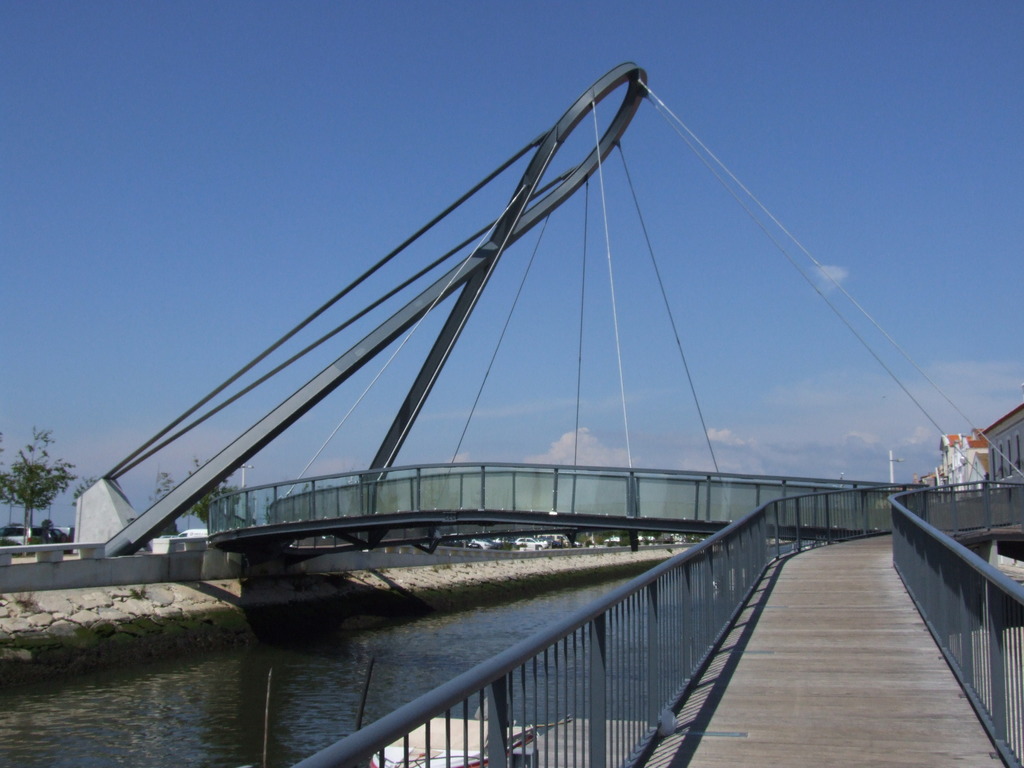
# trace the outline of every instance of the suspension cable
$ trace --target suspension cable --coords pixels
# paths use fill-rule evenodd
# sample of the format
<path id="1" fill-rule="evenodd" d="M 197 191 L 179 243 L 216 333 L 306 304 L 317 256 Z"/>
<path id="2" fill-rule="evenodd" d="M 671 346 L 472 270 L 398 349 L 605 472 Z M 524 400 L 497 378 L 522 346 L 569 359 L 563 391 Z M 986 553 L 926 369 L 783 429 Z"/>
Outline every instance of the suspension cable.
<path id="1" fill-rule="evenodd" d="M 589 178 L 586 183 L 585 192 L 583 233 L 583 245 L 580 293 L 579 338 L 578 336 L 575 420 L 575 424 L 573 436 L 573 466 L 578 465 L 578 453 L 582 376 L 583 349 L 584 333 L 587 263 L 588 259 L 589 207 Z"/>
<path id="2" fill-rule="evenodd" d="M 471 421 L 474 415 L 511 321 L 512 316 L 516 308 L 531 270 L 545 233 L 549 217 L 545 217 L 535 245 L 517 290 L 494 348 L 490 359 L 465 422 L 450 463 L 454 464 L 460 451 Z"/>
<path id="3" fill-rule="evenodd" d="M 349 417 L 375 385 L 397 356 L 413 336 L 429 314 L 436 308 L 446 294 L 446 290 L 437 293 L 430 305 L 409 330 L 402 340 L 342 418 L 335 428 L 298 475 L 301 479 L 311 466 L 321 454 Z M 462 261 L 453 273 L 447 284 L 446 289 L 455 283 L 473 256 L 493 229 L 493 227 L 501 217 L 499 216 L 486 231 L 482 233 L 476 245 Z M 512 206 L 516 196 L 513 196 L 502 215 Z"/>
<path id="4" fill-rule="evenodd" d="M 693 152 L 705 165 L 791 263 L 794 267 L 908 397 L 940 434 L 948 434 L 910 392 L 818 287 L 795 262 L 786 249 L 781 246 L 746 204 L 742 202 L 732 187 L 705 158 L 711 158 L 715 164 L 778 228 L 812 263 L 819 273 L 846 298 L 863 317 L 867 320 L 964 421 L 971 425 L 975 424 L 893 336 L 869 313 L 825 267 L 731 171 L 661 99 L 645 84 L 645 88 L 656 109 L 676 131 Z M 1009 458 L 983 433 L 979 432 L 993 452 L 1007 461 L 1014 472 L 1024 478 L 1024 470 L 1015 466 Z M 666 115 L 670 116 L 687 134 L 680 133 Z M 953 449 L 966 459 L 963 449 L 957 444 Z"/>
<path id="5" fill-rule="evenodd" d="M 325 310 L 370 276 L 373 270 L 365 273 L 283 338 L 201 401 L 119 464 L 108 476 L 117 477 L 131 470 L 204 422 L 240 399 L 332 338 L 424 276 L 491 230 L 496 223 L 496 218 L 407 279 L 248 385 L 213 407 L 158 443 L 159 439 L 227 387 Z M 509 160 L 446 210 L 376 265 L 374 270 L 379 269 L 401 250 L 409 245 L 454 208 L 538 144 L 540 140 L 535 140 Z M 533 197 L 544 195 L 551 187 L 559 184 L 573 172 L 571 168 L 535 189 Z"/>
<path id="6" fill-rule="evenodd" d="M 654 270 L 668 318 L 671 326 L 693 399 L 716 473 L 720 471 L 708 429 L 705 420 L 687 360 L 682 345 L 678 328 L 670 304 L 651 241 L 632 180 L 622 146 L 621 141 L 618 145 L 618 153 L 622 162 L 627 182 L 644 236 L 651 261 Z"/>
<path id="7" fill-rule="evenodd" d="M 525 196 L 524 202 L 517 215 L 507 228 L 501 241 L 496 250 L 497 255 L 503 253 L 516 226 L 528 208 L 529 204 L 539 193 L 540 182 L 560 144 L 554 141 L 540 168 L 528 188 L 524 186 L 519 187 L 500 216 L 496 218 L 494 224 L 496 225 L 521 197 Z M 470 305 L 475 305 L 498 263 L 498 257 L 490 260 L 485 273 L 472 297 Z M 406 422 L 391 454 L 382 464 L 387 467 L 394 459 L 398 449 L 411 427 L 411 422 Z M 468 311 L 460 318 L 458 326 L 449 341 L 445 356 L 449 354 L 468 319 Z M 426 388 L 420 396 L 420 400 L 413 408 L 414 413 L 420 408 L 427 393 Z M 436 370 L 432 373 L 435 378 L 440 372 Z"/>
<path id="8" fill-rule="evenodd" d="M 679 124 L 700 147 L 756 205 L 795 245 L 813 264 L 824 278 L 829 281 L 914 368 L 959 415 L 970 424 L 974 423 L 919 365 L 906 350 L 846 289 L 820 262 L 729 169 L 689 128 L 648 89 L 651 95 Z"/>
<path id="9" fill-rule="evenodd" d="M 616 296 L 606 201 L 603 174 L 603 166 L 600 156 L 600 138 L 596 113 L 596 103 L 592 103 L 591 109 L 597 145 L 598 175 L 601 194 L 602 210 L 604 225 L 605 240 L 611 298 L 611 303 L 620 389 L 620 394 L 626 446 L 628 467 L 632 468 L 632 461 L 624 379 L 619 328 L 616 303 Z"/>
<path id="10" fill-rule="evenodd" d="M 496 223 L 495 219 L 480 229 L 420 270 L 325 334 L 308 345 L 283 362 L 155 445 L 156 437 L 146 445 L 152 446 L 147 450 L 140 449 L 117 468 L 117 477 L 137 466 L 190 431 L 257 388 L 268 380 L 296 362 L 414 283 L 491 230 Z M 544 194 L 549 188 L 561 182 L 570 172 L 566 172 L 536 190 L 535 196 Z"/>
<path id="11" fill-rule="evenodd" d="M 266 373 L 181 428 L 154 446 L 151 440 L 149 450 L 135 452 L 133 461 L 126 459 L 119 468 L 118 476 L 132 469 L 190 431 L 243 397 L 371 312 L 462 250 L 474 240 L 489 231 L 494 221 L 465 240 L 335 327 Z"/>
<path id="12" fill-rule="evenodd" d="M 542 137 L 538 137 L 521 149 L 385 256 L 315 310 L 308 316 L 192 406 L 129 455 L 104 476 L 117 478 L 157 451 L 204 421 L 224 406 L 197 420 L 145 456 L 134 461 L 140 455 L 270 355 L 397 256 L 531 150 L 537 146 Z M 311 349 L 307 349 L 286 363 L 285 367 Z M 242 393 L 246 393 L 269 377 L 268 375 Z M 237 400 L 241 393 L 230 401 Z"/>
<path id="13" fill-rule="evenodd" d="M 701 152 L 697 151 L 690 139 L 665 117 L 665 111 L 684 129 L 730 178 L 736 179 L 714 154 L 707 150 L 674 113 L 669 110 L 648 87 L 647 92 L 656 102 L 656 108 L 677 133 L 726 190 L 796 270 L 875 360 L 925 417 L 941 433 L 945 433 L 932 416 L 868 343 L 852 324 L 797 263 L 792 255 L 769 230 L 765 224 L 736 192 L 736 191 Z M 735 183 L 764 211 L 765 207 L 737 180 Z M 819 267 L 823 273 L 827 274 L 823 267 Z M 779 225 L 782 230 L 788 235 L 787 231 Z M 768 214 L 776 223 L 776 219 Z M 834 278 L 828 277 L 834 282 Z"/>

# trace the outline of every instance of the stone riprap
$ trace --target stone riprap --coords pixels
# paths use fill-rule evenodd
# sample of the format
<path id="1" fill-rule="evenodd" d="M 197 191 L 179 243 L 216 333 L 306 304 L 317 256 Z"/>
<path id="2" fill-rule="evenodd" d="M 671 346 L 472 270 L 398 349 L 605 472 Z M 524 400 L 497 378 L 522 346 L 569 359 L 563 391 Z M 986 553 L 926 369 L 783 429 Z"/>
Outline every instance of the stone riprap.
<path id="1" fill-rule="evenodd" d="M 331 627 L 362 628 L 419 613 L 455 610 L 485 603 L 504 602 L 554 589 L 576 586 L 636 574 L 681 551 L 684 547 L 654 547 L 635 552 L 598 552 L 572 557 L 552 557 L 434 565 L 344 573 L 182 584 L 178 583 L 0 594 L 0 687 L 119 663 L 143 661 L 197 648 L 226 647 L 301 631 Z"/>
<path id="2" fill-rule="evenodd" d="M 0 595 L 0 687 L 70 673 L 82 672 L 128 659 L 137 661 L 164 656 L 187 648 L 221 647 L 252 642 L 254 637 L 239 603 L 238 582 L 218 582 L 193 585 L 167 584 L 6 594 Z"/>

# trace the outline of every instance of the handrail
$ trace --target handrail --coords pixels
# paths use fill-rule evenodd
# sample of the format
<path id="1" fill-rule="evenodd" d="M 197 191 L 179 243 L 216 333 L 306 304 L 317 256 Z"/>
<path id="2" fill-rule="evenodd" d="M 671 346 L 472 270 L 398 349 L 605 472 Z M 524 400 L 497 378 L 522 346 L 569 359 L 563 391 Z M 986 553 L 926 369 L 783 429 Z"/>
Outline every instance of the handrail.
<path id="1" fill-rule="evenodd" d="M 932 635 L 965 692 L 1006 765 L 1020 767 L 1024 758 L 1024 588 L 948 535 L 970 530 L 1001 528 L 1015 520 L 1024 525 L 1024 485 L 1000 483 L 976 484 L 920 490 L 895 495 L 892 500 L 894 564 Z"/>
<path id="2" fill-rule="evenodd" d="M 495 768 L 503 768 L 525 751 L 537 768 L 579 765 L 637 765 L 653 747 L 663 715 L 677 707 L 702 672 L 772 560 L 809 546 L 888 531 L 888 490 L 874 488 L 773 499 L 687 551 L 668 560 L 567 617 L 297 764 L 295 768 L 341 768 L 360 765 L 391 766 L 414 764 L 417 732 L 426 739 L 424 765 L 435 765 L 428 756 L 440 749 L 456 765 L 456 756 Z M 471 735 L 479 746 L 469 755 Z"/>
<path id="3" fill-rule="evenodd" d="M 585 513 L 636 518 L 653 517 L 728 522 L 773 498 L 863 487 L 879 487 L 875 484 L 799 477 L 782 477 L 627 468 L 494 463 L 416 465 L 377 470 L 365 470 L 250 487 L 221 496 L 211 504 L 208 525 L 211 534 L 273 524 L 415 511 L 496 509 L 566 514 Z"/>

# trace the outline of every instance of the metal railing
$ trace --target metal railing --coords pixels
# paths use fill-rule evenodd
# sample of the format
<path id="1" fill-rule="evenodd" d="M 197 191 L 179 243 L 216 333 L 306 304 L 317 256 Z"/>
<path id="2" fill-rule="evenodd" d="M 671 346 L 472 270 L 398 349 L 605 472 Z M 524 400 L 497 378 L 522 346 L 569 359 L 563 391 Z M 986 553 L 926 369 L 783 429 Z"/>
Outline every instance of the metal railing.
<path id="1" fill-rule="evenodd" d="M 982 529 L 1014 527 L 1024 525 L 1024 485 L 988 484 L 945 487 L 901 494 L 892 499 L 894 564 L 930 631 L 1007 765 L 1021 766 L 1024 759 L 1024 588 L 947 535 Z"/>
<path id="2" fill-rule="evenodd" d="M 486 765 L 491 768 L 525 764 L 535 768 L 635 765 L 641 763 L 657 739 L 659 722 L 671 716 L 707 664 L 772 560 L 786 553 L 840 539 L 888 531 L 891 517 L 887 497 L 893 491 L 873 488 L 770 501 L 689 550 L 665 562 L 572 615 L 297 764 L 296 768 L 430 766 Z"/>
<path id="3" fill-rule="evenodd" d="M 985 482 L 932 488 L 902 497 L 901 502 L 907 509 L 939 530 L 953 536 L 973 531 L 1000 528 L 1016 528 L 1024 530 L 1024 484 Z"/>
<path id="4" fill-rule="evenodd" d="M 211 533 L 276 524 L 423 510 L 474 510 L 543 511 L 566 515 L 580 513 L 637 518 L 643 517 L 728 522 L 773 499 L 872 484 L 815 479 L 610 468 L 496 464 L 440 464 L 347 473 L 248 488 L 223 496 L 211 504 L 208 527 Z"/>

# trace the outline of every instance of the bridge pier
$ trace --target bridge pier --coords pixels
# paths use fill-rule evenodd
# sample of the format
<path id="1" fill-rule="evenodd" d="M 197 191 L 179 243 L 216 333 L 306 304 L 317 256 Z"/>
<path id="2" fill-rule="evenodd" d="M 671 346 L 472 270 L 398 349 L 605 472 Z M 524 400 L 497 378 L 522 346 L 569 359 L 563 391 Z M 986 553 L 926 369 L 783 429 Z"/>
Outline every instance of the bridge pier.
<path id="1" fill-rule="evenodd" d="M 98 481 L 78 497 L 76 504 L 76 526 L 75 531 L 76 541 L 95 542 L 105 542 L 110 540 L 138 516 L 127 499 L 115 483 L 104 478 Z"/>

